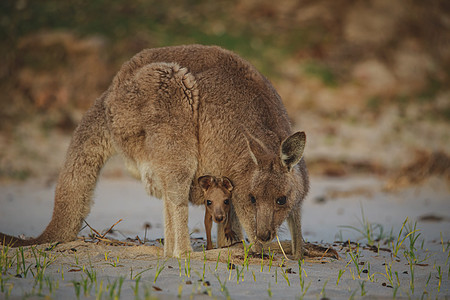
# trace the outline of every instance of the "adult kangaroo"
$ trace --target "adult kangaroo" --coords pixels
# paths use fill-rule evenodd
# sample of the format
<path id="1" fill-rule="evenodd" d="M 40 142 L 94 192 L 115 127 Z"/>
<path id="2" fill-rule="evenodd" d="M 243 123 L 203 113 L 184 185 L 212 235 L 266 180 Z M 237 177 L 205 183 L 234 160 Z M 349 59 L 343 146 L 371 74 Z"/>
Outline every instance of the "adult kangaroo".
<path id="1" fill-rule="evenodd" d="M 164 256 L 181 256 L 192 250 L 188 230 L 188 202 L 202 205 L 202 191 L 195 179 L 204 174 L 231 178 L 234 184 L 232 208 L 230 219 L 237 240 L 242 239 L 242 226 L 251 242 L 260 247 L 272 240 L 283 221 L 287 219 L 292 238 L 293 255 L 301 258 L 303 246 L 300 211 L 309 186 L 307 168 L 302 158 L 306 135 L 302 132 L 293 133 L 282 101 L 270 82 L 249 63 L 230 51 L 214 46 L 188 45 L 143 50 L 123 65 L 108 88 L 86 113 L 75 131 L 57 182 L 53 215 L 50 223 L 39 237 L 27 241 L 1 234 L 1 243 L 17 246 L 59 241 L 63 242 L 75 240 L 83 222 L 90 211 L 92 194 L 100 171 L 108 159 L 115 154 L 123 156 L 128 166 L 143 182 L 149 194 L 162 198 L 164 202 L 165 235 Z M 228 242 L 224 235 L 223 225 L 218 226 L 218 246 L 225 246 Z"/>

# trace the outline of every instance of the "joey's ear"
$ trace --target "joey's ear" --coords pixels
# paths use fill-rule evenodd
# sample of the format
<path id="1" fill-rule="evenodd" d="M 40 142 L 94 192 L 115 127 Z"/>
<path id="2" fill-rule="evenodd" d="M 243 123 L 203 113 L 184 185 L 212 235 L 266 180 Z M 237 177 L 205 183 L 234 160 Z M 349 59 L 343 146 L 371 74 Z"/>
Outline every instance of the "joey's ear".
<path id="1" fill-rule="evenodd" d="M 234 188 L 232 183 L 231 180 L 226 177 L 223 177 L 222 180 L 223 185 L 230 193 L 233 189 Z"/>
<path id="2" fill-rule="evenodd" d="M 290 136 L 285 139 L 281 144 L 280 151 L 280 156 L 282 163 L 286 166 L 289 171 L 300 161 L 303 155 L 304 150 L 306 141 L 306 136 L 304 132 L 296 132 Z"/>
<path id="3" fill-rule="evenodd" d="M 204 176 L 202 176 L 198 178 L 198 182 L 200 186 L 203 190 L 205 192 L 212 186 L 215 181 L 215 177 L 208 175 Z"/>

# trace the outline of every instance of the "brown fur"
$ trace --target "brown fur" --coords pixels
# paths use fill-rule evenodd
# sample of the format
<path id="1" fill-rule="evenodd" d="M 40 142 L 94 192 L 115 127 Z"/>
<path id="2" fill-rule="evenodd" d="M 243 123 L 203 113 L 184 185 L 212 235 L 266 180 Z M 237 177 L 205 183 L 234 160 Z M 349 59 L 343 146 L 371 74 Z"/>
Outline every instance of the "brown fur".
<path id="1" fill-rule="evenodd" d="M 191 250 L 188 228 L 188 201 L 201 205 L 202 190 L 194 180 L 202 174 L 214 174 L 234 179 L 233 204 L 230 212 L 229 221 L 238 242 L 242 239 L 242 225 L 252 243 L 260 247 L 274 238 L 281 223 L 287 219 L 292 237 L 293 255 L 301 257 L 303 245 L 300 217 L 301 204 L 308 191 L 308 176 L 306 166 L 302 158 L 305 137 L 303 133 L 292 133 L 288 117 L 279 96 L 269 81 L 250 64 L 233 53 L 218 47 L 192 45 L 143 50 L 123 65 L 110 86 L 85 115 L 74 133 L 56 188 L 54 210 L 51 222 L 38 238 L 26 241 L 0 234 L 0 240 L 17 245 L 74 240 L 90 210 L 92 194 L 100 171 L 108 158 L 117 153 L 123 156 L 135 175 L 141 179 L 149 193 L 162 198 L 164 202 L 165 234 L 164 252 L 166 256 L 180 256 Z M 234 242 L 226 240 L 224 225 L 218 224 L 218 247 Z"/>
<path id="2" fill-rule="evenodd" d="M 235 235 L 231 227 L 231 222 L 229 222 L 229 214 L 231 206 L 233 185 L 229 179 L 225 177 L 218 179 L 213 176 L 208 175 L 198 178 L 198 182 L 204 193 L 205 215 L 204 221 L 207 239 L 207 250 L 213 249 L 211 234 L 212 222 L 221 223 L 225 224 L 225 236 L 227 240 L 232 241 Z"/>

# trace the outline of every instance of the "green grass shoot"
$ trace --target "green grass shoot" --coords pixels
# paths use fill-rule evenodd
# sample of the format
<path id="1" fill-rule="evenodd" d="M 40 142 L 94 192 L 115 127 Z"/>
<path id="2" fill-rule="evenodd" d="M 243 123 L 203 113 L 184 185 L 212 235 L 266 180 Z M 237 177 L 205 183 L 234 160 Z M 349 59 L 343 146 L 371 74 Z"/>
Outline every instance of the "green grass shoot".
<path id="1" fill-rule="evenodd" d="M 287 272 L 286 273 L 287 268 L 283 270 L 281 267 L 282 273 L 282 275 L 286 281 L 288 285 L 289 286 L 290 286 L 290 282 Z"/>
<path id="2" fill-rule="evenodd" d="M 219 252 L 216 262 L 215 268 L 215 272 L 217 272 L 217 270 L 220 258 L 221 252 Z"/>
<path id="3" fill-rule="evenodd" d="M 336 285 L 337 287 L 339 283 L 342 276 L 345 272 L 347 270 L 343 269 L 345 270 L 340 269 L 338 273 L 337 282 L 336 280 Z"/>
<path id="4" fill-rule="evenodd" d="M 160 267 L 160 263 L 159 259 L 158 259 L 156 271 L 153 283 L 157 283 L 156 282 L 160 274 L 163 270 L 165 267 L 166 260 L 165 259 L 161 266 Z"/>
<path id="5" fill-rule="evenodd" d="M 191 255 L 190 250 L 187 254 L 187 256 L 185 260 L 185 269 L 184 267 L 185 273 L 185 277 L 186 275 L 189 279 L 191 275 L 191 270 L 190 257 L 190 253 Z"/>
<path id="6" fill-rule="evenodd" d="M 135 281 L 135 283 L 134 287 L 132 287 L 133 292 L 135 297 L 135 299 L 139 299 L 139 283 L 141 279 L 141 276 L 138 276 Z"/>
<path id="7" fill-rule="evenodd" d="M 392 241 L 392 252 L 394 256 L 397 256 L 400 249 L 403 243 L 408 237 L 416 232 L 417 232 L 417 230 L 413 230 L 408 233 L 402 238 L 401 237 L 406 224 L 408 220 L 408 216 L 403 223 L 398 235 L 395 245 L 394 246 L 394 241 Z"/>

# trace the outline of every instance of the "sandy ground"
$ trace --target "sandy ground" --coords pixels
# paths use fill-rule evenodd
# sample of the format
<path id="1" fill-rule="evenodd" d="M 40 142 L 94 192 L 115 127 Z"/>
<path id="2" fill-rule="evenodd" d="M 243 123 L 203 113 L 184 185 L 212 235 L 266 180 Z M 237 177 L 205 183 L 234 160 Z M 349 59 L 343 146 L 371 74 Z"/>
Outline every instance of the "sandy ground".
<path id="1" fill-rule="evenodd" d="M 98 231 L 103 232 L 120 219 L 124 219 L 106 237 L 123 241 L 127 237 L 144 239 L 145 223 L 151 224 L 145 236 L 149 241 L 142 245 L 134 239 L 126 244 L 94 241 L 87 236 L 91 233 L 89 227 L 82 230 L 81 235 L 87 237 L 71 243 L 61 244 L 51 249 L 46 245 L 24 250 L 25 264 L 21 259 L 21 251 L 3 248 L 1 266 L 0 298 L 15 298 L 48 296 L 55 299 L 71 299 L 82 298 L 99 299 L 130 298 L 149 299 L 153 297 L 161 299 L 174 299 L 180 296 L 187 299 L 219 298 L 246 299 L 265 298 L 288 299 L 305 298 L 318 299 L 322 298 L 343 299 L 365 296 L 377 298 L 407 297 L 420 298 L 450 298 L 450 229 L 450 191 L 447 182 L 437 178 L 431 178 L 421 185 L 390 191 L 384 189 L 386 182 L 381 178 L 361 176 L 334 179 L 313 177 L 311 191 L 303 206 L 303 233 L 307 241 L 326 246 L 330 245 L 339 252 L 340 259 L 305 259 L 299 268 L 299 262 L 284 259 L 276 243 L 271 246 L 276 253 L 265 257 L 249 255 L 247 267 L 245 252 L 241 244 L 228 249 L 218 249 L 202 252 L 204 243 L 203 207 L 191 207 L 189 225 L 195 252 L 188 259 L 164 259 L 158 238 L 163 238 L 162 201 L 148 197 L 140 183 L 128 177 L 116 178 L 102 177 L 96 190 L 95 203 L 86 222 Z M 37 236 L 50 221 L 54 186 L 30 180 L 23 183 L 5 184 L 0 185 L 0 231 L 16 235 Z M 289 232 L 285 224 L 279 235 L 285 250 L 289 252 Z M 372 242 L 375 247 L 368 246 L 370 241 L 354 228 L 364 231 L 365 223 L 371 230 L 369 237 L 376 239 L 381 235 L 381 240 Z"/>

